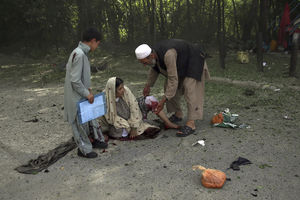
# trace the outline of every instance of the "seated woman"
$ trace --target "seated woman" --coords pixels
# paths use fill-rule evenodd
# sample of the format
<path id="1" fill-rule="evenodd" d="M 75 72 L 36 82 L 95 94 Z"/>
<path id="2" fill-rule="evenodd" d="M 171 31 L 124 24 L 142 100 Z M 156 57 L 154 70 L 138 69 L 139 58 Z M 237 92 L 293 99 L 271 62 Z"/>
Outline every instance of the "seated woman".
<path id="1" fill-rule="evenodd" d="M 112 138 L 119 139 L 138 139 L 155 138 L 160 130 L 160 128 L 143 121 L 143 116 L 137 100 L 128 87 L 125 86 L 122 79 L 113 77 L 108 80 L 105 88 L 107 108 L 107 112 L 105 116 L 100 119 L 101 128 L 104 132 L 108 131 L 108 136 Z M 165 114 L 161 111 L 158 115 L 163 119 L 170 128 L 178 128 L 177 125 L 170 122 Z M 155 104 L 152 97 L 148 111 L 153 108 Z M 143 99 L 146 100 L 146 98 Z"/>

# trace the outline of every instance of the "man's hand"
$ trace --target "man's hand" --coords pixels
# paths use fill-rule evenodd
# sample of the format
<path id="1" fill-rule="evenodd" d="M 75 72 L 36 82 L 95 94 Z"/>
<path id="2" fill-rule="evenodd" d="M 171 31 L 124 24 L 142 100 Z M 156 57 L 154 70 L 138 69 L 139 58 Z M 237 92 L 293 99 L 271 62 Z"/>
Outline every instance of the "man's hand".
<path id="1" fill-rule="evenodd" d="M 147 96 L 149 96 L 150 92 L 150 86 L 148 85 L 146 85 L 143 91 L 143 95 L 146 97 Z"/>
<path id="2" fill-rule="evenodd" d="M 90 93 L 87 97 L 88 100 L 91 105 L 94 101 L 94 95 L 92 93 L 90 88 L 88 89 Z"/>
<path id="3" fill-rule="evenodd" d="M 159 114 L 163 109 L 164 107 L 164 103 L 168 100 L 166 99 L 168 98 L 164 97 L 163 98 L 158 104 L 155 110 L 155 114 Z"/>
<path id="4" fill-rule="evenodd" d="M 130 139 L 134 139 L 137 135 L 137 129 L 135 128 L 131 128 L 129 135 Z"/>

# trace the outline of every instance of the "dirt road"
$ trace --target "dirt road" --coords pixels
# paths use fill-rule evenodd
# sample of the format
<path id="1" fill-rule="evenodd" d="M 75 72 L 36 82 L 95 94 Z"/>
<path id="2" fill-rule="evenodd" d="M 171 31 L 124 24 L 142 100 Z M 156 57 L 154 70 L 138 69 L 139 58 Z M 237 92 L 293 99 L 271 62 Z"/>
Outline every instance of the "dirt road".
<path id="1" fill-rule="evenodd" d="M 174 130 L 162 131 L 159 137 L 153 140 L 123 142 L 110 140 L 107 152 L 96 150 L 99 155 L 97 159 L 90 160 L 77 157 L 76 150 L 69 153 L 63 158 L 48 168 L 49 172 L 41 172 L 36 175 L 26 175 L 16 172 L 14 168 L 56 147 L 60 143 L 69 139 L 72 135 L 69 125 L 63 121 L 62 105 L 63 101 L 63 82 L 42 85 L 22 84 L 16 79 L 2 79 L 0 88 L 0 199 L 7 200 L 11 199 L 16 200 L 68 199 L 73 200 L 86 199 L 90 200 L 97 199 L 113 200 L 122 199 L 155 199 L 159 200 L 168 199 L 186 200 L 201 199 L 211 200 L 222 199 L 266 199 L 279 200 L 298 199 L 300 195 L 300 154 L 299 95 L 292 91 L 282 89 L 278 92 L 262 90 L 256 90 L 254 96 L 245 96 L 243 92 L 245 88 L 227 84 L 222 85 L 212 82 L 207 84 L 204 121 L 197 122 L 197 129 L 196 133 L 185 138 L 177 138 Z M 222 189 L 208 189 L 203 187 L 200 182 L 200 172 L 192 172 L 192 166 L 197 164 L 224 171 L 231 180 L 226 182 Z M 210 124 L 210 119 L 214 113 L 227 107 L 234 113 L 238 113 L 240 122 L 249 124 L 249 128 L 237 129 L 213 128 Z M 240 171 L 234 171 L 228 168 L 231 162 L 240 156 L 248 159 L 254 164 L 242 166 Z M 192 146 L 198 139 L 205 139 L 205 146 Z M 138 83 L 134 81 L 128 84 L 132 87 L 141 87 Z M 34 119 L 38 122 L 25 122 Z M 1 74 L 3 78 L 7 75 Z"/>

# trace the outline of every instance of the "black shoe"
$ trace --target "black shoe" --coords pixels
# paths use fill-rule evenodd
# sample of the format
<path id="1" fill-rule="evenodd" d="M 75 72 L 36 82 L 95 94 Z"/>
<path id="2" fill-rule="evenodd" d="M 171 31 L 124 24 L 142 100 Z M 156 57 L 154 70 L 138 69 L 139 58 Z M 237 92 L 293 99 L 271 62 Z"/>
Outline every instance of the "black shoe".
<path id="1" fill-rule="evenodd" d="M 91 158 L 95 158 L 99 155 L 97 153 L 93 152 L 87 153 L 85 156 L 78 148 L 77 155 L 80 157 Z"/>
<path id="2" fill-rule="evenodd" d="M 93 148 L 104 149 L 105 149 L 109 146 L 108 145 L 107 143 L 96 140 L 92 143 Z"/>

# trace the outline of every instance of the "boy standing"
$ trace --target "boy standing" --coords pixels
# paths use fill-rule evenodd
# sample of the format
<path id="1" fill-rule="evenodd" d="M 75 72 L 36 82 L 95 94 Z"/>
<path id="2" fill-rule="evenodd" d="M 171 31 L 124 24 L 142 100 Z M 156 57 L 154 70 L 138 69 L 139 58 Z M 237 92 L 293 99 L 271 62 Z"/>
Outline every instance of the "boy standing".
<path id="1" fill-rule="evenodd" d="M 94 96 L 90 88 L 91 84 L 91 78 L 90 63 L 88 59 L 87 55 L 89 51 L 93 51 L 97 48 L 100 43 L 101 38 L 101 34 L 94 28 L 90 28 L 84 32 L 82 37 L 82 41 L 80 41 L 78 47 L 74 49 L 69 58 L 66 67 L 66 73 L 64 89 L 64 117 L 71 125 L 75 141 L 78 147 L 78 156 L 89 158 L 93 158 L 97 157 L 97 153 L 92 151 L 92 148 L 107 148 L 107 144 L 105 143 L 104 138 L 101 132 L 100 127 L 97 121 L 95 120 L 82 124 L 80 124 L 77 112 L 77 102 L 83 98 L 87 98 L 90 104 L 94 102 Z M 92 136 L 94 140 L 93 145 L 89 138 L 90 130 L 93 130 L 93 135 Z"/>

